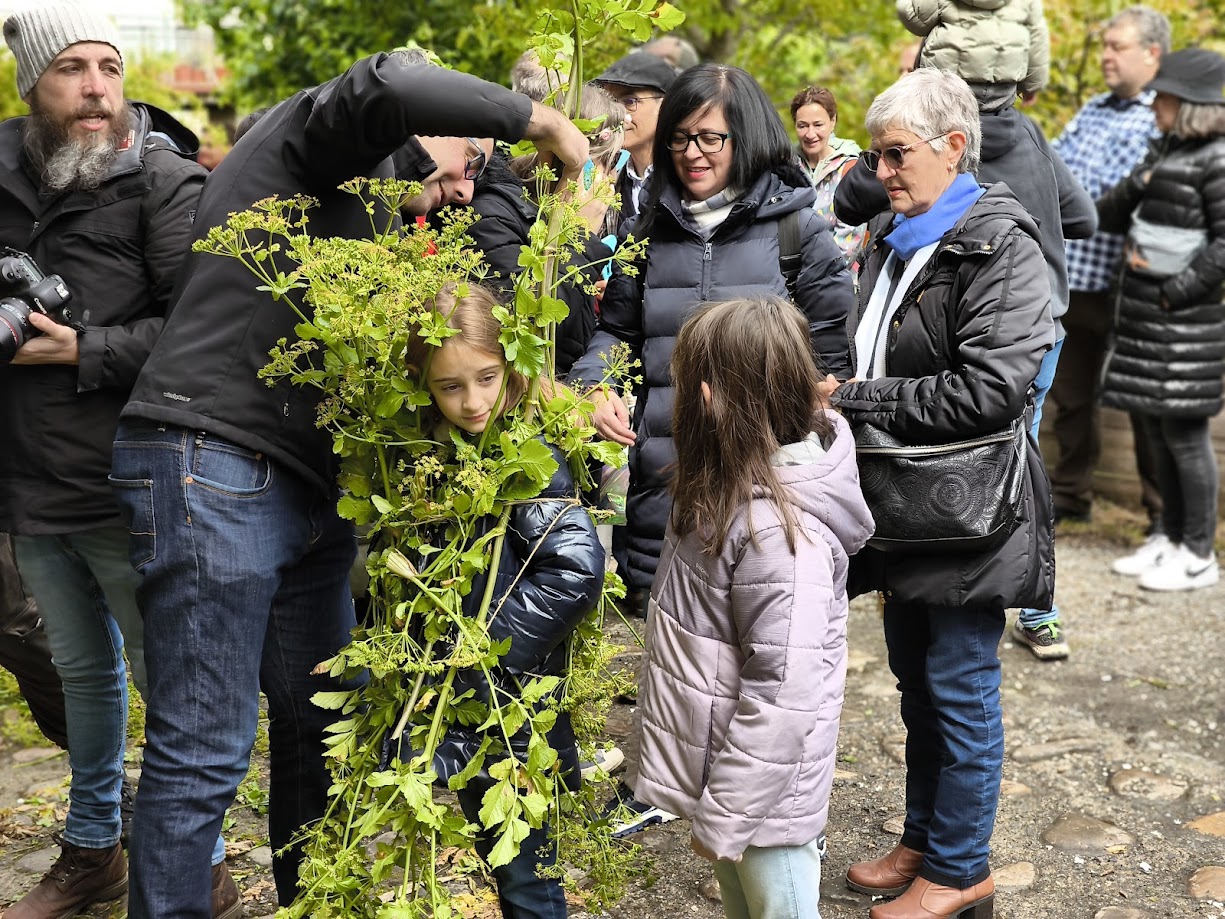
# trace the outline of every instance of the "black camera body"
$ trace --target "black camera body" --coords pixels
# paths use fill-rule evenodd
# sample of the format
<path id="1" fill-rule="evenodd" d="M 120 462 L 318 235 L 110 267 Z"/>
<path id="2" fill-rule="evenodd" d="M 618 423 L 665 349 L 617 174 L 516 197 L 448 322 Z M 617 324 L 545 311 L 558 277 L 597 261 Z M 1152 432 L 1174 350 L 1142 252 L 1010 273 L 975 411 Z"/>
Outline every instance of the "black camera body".
<path id="1" fill-rule="evenodd" d="M 0 247 L 0 363 L 9 363 L 27 340 L 43 334 L 29 322 L 29 314 L 35 310 L 63 325 L 80 328 L 67 305 L 73 298 L 64 281 L 57 275 L 44 275 L 30 255 L 7 247 Z"/>

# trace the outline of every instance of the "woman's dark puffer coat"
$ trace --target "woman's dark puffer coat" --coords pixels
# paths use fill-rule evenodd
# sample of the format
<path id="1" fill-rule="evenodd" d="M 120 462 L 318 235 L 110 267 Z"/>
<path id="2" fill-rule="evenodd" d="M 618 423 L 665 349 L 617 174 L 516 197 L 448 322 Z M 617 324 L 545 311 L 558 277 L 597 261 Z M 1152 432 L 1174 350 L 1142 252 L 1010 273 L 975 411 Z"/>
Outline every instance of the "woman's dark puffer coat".
<path id="1" fill-rule="evenodd" d="M 1103 390 L 1103 404 L 1148 416 L 1212 417 L 1222 406 L 1222 375 L 1225 371 L 1225 306 L 1222 302 L 1222 284 L 1225 279 L 1225 138 L 1187 140 L 1169 137 L 1158 139 L 1144 163 L 1097 201 L 1102 230 L 1126 233 L 1137 205 L 1141 219 L 1163 226 L 1206 229 L 1209 243 L 1183 272 L 1170 278 L 1155 278 L 1133 269 L 1124 257 L 1117 288 L 1115 341 L 1108 361 Z"/>
<path id="2" fill-rule="evenodd" d="M 947 234 L 908 290 L 890 326 L 885 378 L 843 384 L 834 394 L 833 403 L 851 423 L 868 422 L 911 444 L 949 443 L 1002 430 L 1025 411 L 1041 361 L 1054 342 L 1048 273 L 1039 245 L 1037 225 L 1004 185 L 992 185 Z M 914 556 L 865 548 L 852 559 L 848 589 L 852 596 L 881 589 L 891 598 L 937 606 L 1050 607 L 1054 578 L 1053 527 L 1049 484 L 1036 442 L 1030 437 L 1024 505 L 1020 524 L 1003 545 L 988 553 Z M 852 341 L 889 251 L 878 234 L 887 233 L 893 216 L 886 214 L 873 221 L 859 285 L 859 309 L 849 324 Z"/>
<path id="3" fill-rule="evenodd" d="M 683 212 L 677 189 L 666 189 L 654 219 L 644 263 L 635 277 L 615 272 L 604 295 L 598 329 L 584 357 L 573 368 L 570 382 L 587 386 L 599 383 L 605 372 L 604 354 L 619 343 L 627 343 L 641 365 L 633 425 L 638 437 L 629 455 L 630 481 L 627 499 L 628 570 L 621 572 L 632 589 L 649 589 L 656 569 L 671 505 L 667 469 L 676 459 L 671 434 L 674 395 L 668 366 L 676 337 L 686 318 L 704 303 L 763 293 L 789 296 L 779 265 L 778 221 L 787 213 L 799 211 L 801 268 L 795 286 L 795 302 L 808 319 L 814 352 L 823 366 L 841 379 L 849 375 L 846 317 L 853 300 L 851 277 L 825 220 L 813 212 L 814 189 L 793 187 L 767 172 L 735 202 L 728 217 L 707 242 Z"/>
<path id="4" fill-rule="evenodd" d="M 538 676 L 562 676 L 566 671 L 568 637 L 597 603 L 602 588 L 605 554 L 588 511 L 575 502 L 577 490 L 565 457 L 556 448 L 551 448 L 559 468 L 538 498 L 517 505 L 511 512 L 496 578 L 487 631 L 492 641 L 511 640 L 509 651 L 501 657 L 493 674 L 500 687 L 515 693 L 516 684 Z M 476 733 L 456 727 L 443 739 L 433 761 L 441 781 L 463 770 L 479 745 Z M 569 783 L 578 782 L 578 754 L 569 716 L 562 712 L 548 736 Z M 487 701 L 490 688 L 477 670 L 458 674 L 453 687 L 457 696 L 470 688 Z M 475 618 L 485 589 L 485 577 L 477 576 L 465 601 L 465 612 Z M 519 756 L 526 756 L 527 732 L 511 738 Z M 490 517 L 484 531 L 495 521 Z"/>
<path id="5" fill-rule="evenodd" d="M 480 217 L 467 231 L 484 255 L 486 262 L 497 276 L 486 279 L 488 285 L 504 293 L 510 293 L 521 270 L 519 263 L 521 248 L 529 243 L 529 229 L 537 218 L 537 207 L 528 199 L 524 182 L 509 169 L 503 156 L 494 156 L 478 184 L 470 207 Z M 563 378 L 577 359 L 583 355 L 596 329 L 594 298 L 583 290 L 583 284 L 572 281 L 560 284 L 555 295 L 570 308 L 567 317 L 558 324 L 556 332 L 556 374 Z M 590 234 L 586 252 L 573 255 L 568 266 L 588 266 L 612 254 L 596 234 Z M 600 279 L 600 265 L 584 269 L 588 282 Z"/>

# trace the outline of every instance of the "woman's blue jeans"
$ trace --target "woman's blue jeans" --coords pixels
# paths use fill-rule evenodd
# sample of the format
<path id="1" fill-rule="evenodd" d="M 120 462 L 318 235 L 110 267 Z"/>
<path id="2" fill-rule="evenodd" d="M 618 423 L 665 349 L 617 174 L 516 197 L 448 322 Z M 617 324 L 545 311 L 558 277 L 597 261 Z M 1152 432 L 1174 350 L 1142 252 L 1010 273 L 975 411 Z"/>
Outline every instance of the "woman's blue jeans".
<path id="1" fill-rule="evenodd" d="M 1037 376 L 1034 382 L 1034 412 L 1031 430 L 1034 440 L 1038 441 L 1045 400 L 1053 383 L 1064 341 L 1061 337 L 1044 356 Z M 1030 608 L 1020 609 L 1019 620 L 1022 625 L 1029 628 L 1036 628 L 1044 624 L 1058 621 L 1058 607 L 1053 605 L 1050 610 L 1039 610 Z"/>
<path id="2" fill-rule="evenodd" d="M 901 715 L 906 728 L 906 816 L 901 844 L 926 854 L 919 874 L 935 884 L 964 890 L 989 876 L 989 850 L 1001 785 L 1004 745 L 1000 690 L 1001 670 L 997 649 L 1006 622 L 1003 608 L 940 606 L 885 600 L 884 625 L 889 664 L 901 692 Z"/>
<path id="3" fill-rule="evenodd" d="M 144 623 L 149 687 L 145 756 L 132 830 L 130 908 L 131 917 L 211 917 L 209 852 L 247 768 L 257 728 L 260 689 L 268 698 L 271 780 L 268 829 L 273 850 L 281 850 L 299 828 L 324 814 L 330 778 L 323 759 L 324 728 L 337 716 L 310 703 L 314 692 L 350 687 L 311 671 L 346 643 L 356 622 L 347 577 L 357 549 L 353 527 L 336 514 L 336 497 L 261 454 L 209 434 L 148 423 L 122 423 L 114 445 L 112 483 L 131 519 L 131 562 L 143 576 L 137 594 Z M 276 856 L 273 869 L 282 906 L 294 898 L 301 851 Z"/>

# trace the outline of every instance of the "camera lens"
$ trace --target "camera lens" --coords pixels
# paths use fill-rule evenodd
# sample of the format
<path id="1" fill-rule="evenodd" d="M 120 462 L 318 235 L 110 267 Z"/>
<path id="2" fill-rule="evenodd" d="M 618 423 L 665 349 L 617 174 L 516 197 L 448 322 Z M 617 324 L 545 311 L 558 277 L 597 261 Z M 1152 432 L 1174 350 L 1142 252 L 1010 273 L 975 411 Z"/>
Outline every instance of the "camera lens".
<path id="1" fill-rule="evenodd" d="M 20 298 L 2 298 L 0 302 L 0 363 L 10 363 L 17 352 L 27 340 L 40 334 L 28 320 L 32 308 Z"/>

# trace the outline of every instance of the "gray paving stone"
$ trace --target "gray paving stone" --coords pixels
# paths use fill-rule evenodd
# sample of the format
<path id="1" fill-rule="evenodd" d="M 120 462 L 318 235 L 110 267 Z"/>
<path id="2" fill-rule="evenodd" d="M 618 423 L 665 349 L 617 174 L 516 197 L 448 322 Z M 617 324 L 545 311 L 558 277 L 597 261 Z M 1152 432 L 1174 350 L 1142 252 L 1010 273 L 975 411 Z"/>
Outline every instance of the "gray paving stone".
<path id="1" fill-rule="evenodd" d="M 51 846 L 31 853 L 21 858 L 17 864 L 18 869 L 40 876 L 48 871 L 61 854 L 61 848 L 57 846 Z"/>
<path id="2" fill-rule="evenodd" d="M 1111 852 L 1130 846 L 1133 842 L 1132 836 L 1115 825 L 1081 814 L 1064 814 L 1041 834 L 1042 841 L 1061 850 L 1077 852 Z"/>
<path id="3" fill-rule="evenodd" d="M 1112 774 L 1107 782 L 1112 791 L 1120 796 L 1138 798 L 1155 801 L 1174 801 L 1180 799 L 1188 790 L 1188 783 L 1176 778 L 1172 778 L 1141 769 L 1124 769 Z"/>

